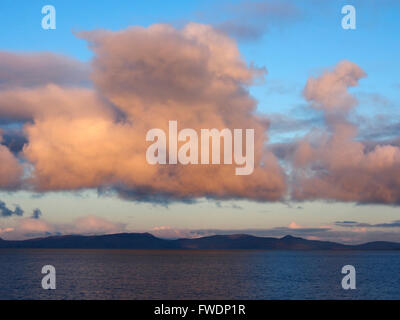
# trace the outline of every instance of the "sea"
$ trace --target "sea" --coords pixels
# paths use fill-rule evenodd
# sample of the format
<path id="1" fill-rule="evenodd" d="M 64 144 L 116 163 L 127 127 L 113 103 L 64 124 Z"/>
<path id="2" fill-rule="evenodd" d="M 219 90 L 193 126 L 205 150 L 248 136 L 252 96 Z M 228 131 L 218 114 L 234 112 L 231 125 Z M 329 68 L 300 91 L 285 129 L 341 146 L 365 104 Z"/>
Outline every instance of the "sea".
<path id="1" fill-rule="evenodd" d="M 178 251 L 54 249 L 0 249 L 0 300 L 19 299 L 60 299 L 81 300 L 92 299 L 155 300 L 208 299 L 213 300 L 236 299 L 266 300 L 303 299 L 311 300 L 332 299 L 400 299 L 400 252 L 390 251 L 347 252 L 335 251 L 248 251 L 244 250 L 214 251 L 194 250 Z M 46 265 L 54 266 L 56 274 L 56 290 L 46 290 L 42 288 L 42 268 Z M 342 289 L 342 268 L 346 265 L 354 266 L 356 273 L 356 289 Z"/>

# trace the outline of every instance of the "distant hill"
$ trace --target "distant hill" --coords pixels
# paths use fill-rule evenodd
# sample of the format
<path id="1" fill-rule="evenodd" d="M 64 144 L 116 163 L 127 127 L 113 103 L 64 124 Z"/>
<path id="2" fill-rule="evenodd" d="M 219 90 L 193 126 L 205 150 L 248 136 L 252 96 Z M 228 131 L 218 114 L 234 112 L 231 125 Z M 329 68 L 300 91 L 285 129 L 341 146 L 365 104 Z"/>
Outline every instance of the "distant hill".
<path id="1" fill-rule="evenodd" d="M 172 250 L 177 249 L 195 250 L 196 249 L 219 250 L 241 249 L 254 250 L 365 250 L 400 250 L 400 243 L 386 242 L 371 242 L 359 245 L 347 245 L 325 241 L 308 240 L 288 235 L 282 238 L 260 237 L 248 235 L 220 235 L 191 239 L 187 239 L 167 240 L 158 238 L 148 233 L 122 233 L 118 234 L 91 236 L 76 235 L 56 236 L 17 241 L 9 241 L 0 238 L 0 248 L 49 248 L 72 249 L 153 249 L 161 250 L 166 249 Z"/>

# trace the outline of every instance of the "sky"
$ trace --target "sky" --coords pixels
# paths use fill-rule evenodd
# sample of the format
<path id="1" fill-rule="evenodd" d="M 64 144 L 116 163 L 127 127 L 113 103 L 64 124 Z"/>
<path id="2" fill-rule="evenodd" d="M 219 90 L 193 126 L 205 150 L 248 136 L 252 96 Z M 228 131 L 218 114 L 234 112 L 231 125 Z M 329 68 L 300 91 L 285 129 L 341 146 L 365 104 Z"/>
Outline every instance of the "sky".
<path id="1" fill-rule="evenodd" d="M 380 240 L 399 241 L 400 167 L 400 69 L 398 32 L 400 3 L 391 0 L 343 1 L 332 0 L 280 1 L 84 1 L 3 1 L 0 7 L 0 238 L 19 239 L 58 234 L 94 234 L 124 232 L 150 232 L 157 236 L 170 238 L 191 237 L 228 233 L 245 233 L 263 236 L 282 236 L 290 234 L 307 238 L 352 243 Z M 250 176 L 235 176 L 232 166 L 167 166 L 146 164 L 146 131 L 152 128 L 167 128 L 169 120 L 178 120 L 178 128 L 255 128 L 255 170 Z M 349 3 L 356 8 L 356 29 L 343 29 L 341 8 Z M 56 29 L 42 29 L 42 7 L 51 4 L 56 9 Z"/>

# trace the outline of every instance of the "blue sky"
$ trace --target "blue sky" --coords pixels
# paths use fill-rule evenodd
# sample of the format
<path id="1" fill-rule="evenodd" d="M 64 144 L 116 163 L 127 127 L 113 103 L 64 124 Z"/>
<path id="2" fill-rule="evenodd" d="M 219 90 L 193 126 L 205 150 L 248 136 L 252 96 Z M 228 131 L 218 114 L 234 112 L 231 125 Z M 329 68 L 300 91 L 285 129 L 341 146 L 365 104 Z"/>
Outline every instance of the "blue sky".
<path id="1" fill-rule="evenodd" d="M 237 38 L 238 46 L 245 62 L 268 69 L 265 81 L 249 88 L 250 92 L 258 101 L 258 111 L 266 115 L 275 114 L 288 115 L 299 119 L 322 118 L 318 111 L 307 109 L 302 92 L 308 78 L 336 65 L 341 60 L 346 59 L 358 64 L 369 76 L 361 80 L 359 86 L 349 90 L 361 101 L 353 117 L 359 114 L 373 121 L 376 115 L 386 115 L 388 120 L 396 122 L 400 115 L 400 81 L 397 76 L 400 68 L 398 33 L 400 29 L 399 9 L 400 3 L 393 1 L 287 1 L 298 10 L 290 17 L 264 17 L 238 10 L 244 1 L 74 1 L 53 0 L 49 1 L 15 1 L 3 0 L 0 4 L 0 51 L 31 52 L 48 51 L 68 56 L 88 63 L 93 56 L 85 41 L 76 37 L 75 32 L 98 29 L 119 30 L 138 25 L 146 27 L 158 23 L 167 23 L 179 28 L 191 21 L 219 26 L 227 20 L 238 22 L 248 22 L 260 33 L 251 39 Z M 167 207 L 158 205 L 122 200 L 115 196 L 99 196 L 94 189 L 77 192 L 53 192 L 38 194 L 25 191 L 11 192 L 0 192 L 0 199 L 10 205 L 19 204 L 28 212 L 38 207 L 43 211 L 43 218 L 50 223 L 66 224 L 85 215 L 93 215 L 115 222 L 126 224 L 127 230 L 147 231 L 162 226 L 174 229 L 242 229 L 263 228 L 267 229 L 286 226 L 293 222 L 299 226 L 316 227 L 330 225 L 335 221 L 348 220 L 367 222 L 373 224 L 398 220 L 398 206 L 360 205 L 353 203 L 315 201 L 311 202 L 267 203 L 257 203 L 245 200 L 216 202 L 203 199 L 197 204 L 172 203 Z M 353 4 L 357 11 L 357 30 L 344 30 L 341 26 L 341 7 L 346 4 Z M 43 30 L 41 26 L 41 8 L 49 3 L 56 8 L 57 30 Z M 305 134 L 306 129 L 280 132 L 273 121 L 270 143 L 282 142 Z M 18 218 L 0 219 L 0 228 L 16 225 Z"/>
<path id="2" fill-rule="evenodd" d="M 302 103 L 301 90 L 309 76 L 345 58 L 363 67 L 370 76 L 363 81 L 358 90 L 378 93 L 392 100 L 399 99 L 396 74 L 400 67 L 398 56 L 400 45 L 395 36 L 400 27 L 398 16 L 400 5 L 393 1 L 352 1 L 357 11 L 357 30 L 342 30 L 341 23 L 341 9 L 348 1 L 288 1 L 299 8 L 298 16 L 293 21 L 278 23 L 266 27 L 259 39 L 239 41 L 240 50 L 246 60 L 267 68 L 269 74 L 265 84 L 251 88 L 251 92 L 259 101 L 260 110 L 266 112 L 289 110 L 297 103 Z M 120 30 L 134 25 L 147 26 L 158 23 L 168 23 L 179 26 L 191 21 L 202 23 L 212 23 L 224 21 L 224 15 L 229 13 L 229 6 L 243 1 L 171 1 L 167 4 L 163 1 L 104 1 L 100 3 L 91 1 L 51 1 L 57 12 L 57 29 L 49 31 L 41 29 L 41 7 L 49 3 L 45 1 L 5 1 L 0 4 L 1 46 L 2 50 L 21 51 L 49 51 L 71 56 L 86 62 L 93 56 L 85 42 L 75 36 L 74 32 L 97 29 Z M 270 94 L 269 87 L 280 85 L 288 90 L 292 89 L 292 94 Z"/>

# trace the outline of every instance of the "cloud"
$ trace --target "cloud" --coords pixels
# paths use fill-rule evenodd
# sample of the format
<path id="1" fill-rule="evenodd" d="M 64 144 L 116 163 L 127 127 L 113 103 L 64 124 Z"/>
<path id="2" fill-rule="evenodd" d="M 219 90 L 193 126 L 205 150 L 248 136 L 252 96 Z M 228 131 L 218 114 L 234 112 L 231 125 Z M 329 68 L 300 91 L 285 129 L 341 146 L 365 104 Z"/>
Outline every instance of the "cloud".
<path id="1" fill-rule="evenodd" d="M 26 122 L 24 132 L 28 141 L 23 150 L 23 156 L 32 166 L 32 176 L 27 180 L 37 191 L 74 190 L 88 188 L 111 189 L 129 199 L 151 201 L 161 197 L 167 201 L 179 200 L 184 201 L 204 197 L 222 199 L 245 198 L 262 201 L 280 200 L 286 191 L 285 175 L 274 155 L 266 149 L 268 120 L 256 113 L 256 102 L 248 93 L 247 86 L 265 74 L 265 70 L 246 65 L 241 58 L 235 42 L 207 25 L 190 24 L 180 31 L 167 25 L 154 25 L 147 28 L 135 27 L 116 32 L 102 31 L 83 32 L 79 36 L 87 40 L 95 54 L 91 75 L 95 90 L 78 88 L 65 88 L 52 84 L 37 88 L 16 88 L 0 92 L 0 116 L 16 119 L 32 118 L 34 122 Z M 234 175 L 234 165 L 162 166 L 150 166 L 145 159 L 146 150 L 149 144 L 145 140 L 146 132 L 153 128 L 161 128 L 167 131 L 168 120 L 178 120 L 178 129 L 191 128 L 198 130 L 205 128 L 255 128 L 256 167 L 251 177 Z"/>
<path id="2" fill-rule="evenodd" d="M 221 21 L 220 18 L 215 19 L 214 24 L 217 29 L 239 40 L 254 41 L 259 39 L 272 28 L 277 27 L 281 27 L 294 22 L 302 15 L 300 9 L 295 3 L 288 1 L 273 1 L 269 0 L 259 1 L 249 1 L 245 0 L 234 3 L 224 4 L 219 4 L 218 11 L 223 11 L 225 19 Z"/>
<path id="3" fill-rule="evenodd" d="M 110 220 L 93 215 L 89 215 L 77 219 L 71 223 L 67 224 L 53 223 L 42 219 L 38 219 L 34 217 L 25 218 L 21 218 L 17 220 L 15 225 L 12 227 L 0 229 L 0 233 L 4 233 L 4 237 L 10 240 L 59 235 L 69 235 L 73 234 L 86 235 L 111 234 L 116 233 L 126 232 L 126 225 L 122 223 L 112 222 Z"/>
<path id="4" fill-rule="evenodd" d="M 360 126 L 350 119 L 358 103 L 357 96 L 349 92 L 366 76 L 366 72 L 355 63 L 345 60 L 317 75 L 310 77 L 302 92 L 314 116 L 299 119 L 292 116 L 273 114 L 269 116 L 257 113 L 257 101 L 249 94 L 248 87 L 266 76 L 266 69 L 246 64 L 242 58 L 235 41 L 211 26 L 191 23 L 181 29 L 159 24 L 148 27 L 133 27 L 119 31 L 97 30 L 79 33 L 79 37 L 87 41 L 94 55 L 90 68 L 91 86 L 85 86 L 81 80 L 87 79 L 87 66 L 65 57 L 55 55 L 2 53 L 8 64 L 0 67 L 0 123 L 10 125 L 0 133 L 0 190 L 26 189 L 41 192 L 90 189 L 97 189 L 100 194 L 113 193 L 124 199 L 165 204 L 174 201 L 193 203 L 200 198 L 223 200 L 240 198 L 258 201 L 313 200 L 347 201 L 361 203 L 381 203 L 395 205 L 400 203 L 400 144 L 395 133 L 399 125 L 394 121 L 383 130 L 389 139 L 377 142 L 369 140 L 365 134 L 359 139 Z M 168 132 L 168 120 L 178 120 L 178 129 L 192 128 L 198 131 L 205 128 L 250 128 L 255 130 L 255 170 L 251 176 L 236 176 L 234 172 L 236 165 L 149 165 L 145 156 L 149 143 L 145 141 L 147 131 L 158 127 Z M 253 3 L 232 11 L 258 15 L 286 13 L 277 3 L 258 6 Z M 67 72 L 64 80 L 51 72 L 41 70 L 45 60 L 59 72 L 69 68 L 74 77 Z M 287 133 L 285 142 L 268 144 L 270 131 L 276 134 Z M 305 132 L 309 128 L 308 134 L 301 138 L 291 136 Z M 9 72 L 13 74 L 7 82 Z"/>
<path id="5" fill-rule="evenodd" d="M 15 189 L 20 186 L 21 181 L 23 173 L 23 168 L 16 157 L 12 153 L 6 146 L 0 144 L 0 164 L 1 162 L 0 171 L 0 190 L 11 190 Z M 3 141 L 3 131 L 0 127 L 0 143 L 4 142 Z"/>
<path id="6" fill-rule="evenodd" d="M 173 228 L 169 226 L 158 226 L 160 227 L 155 227 L 149 231 L 152 234 L 157 237 L 161 238 L 170 239 L 191 238 L 197 238 L 210 235 L 213 235 L 213 233 L 208 231 L 201 231 L 185 229 L 181 229 Z"/>
<path id="7" fill-rule="evenodd" d="M 273 113 L 267 115 L 270 120 L 271 125 L 270 130 L 271 135 L 274 134 L 274 137 L 279 134 L 286 134 L 284 135 L 308 131 L 310 128 L 324 125 L 322 119 L 318 116 L 309 116 L 300 118 L 287 114 Z"/>
<path id="8" fill-rule="evenodd" d="M 234 203 L 226 203 L 224 204 L 219 201 L 215 201 L 215 205 L 219 208 L 223 208 L 234 209 L 241 210 L 244 208 L 242 207 L 241 206 Z"/>
<path id="9" fill-rule="evenodd" d="M 15 155 L 22 151 L 23 147 L 28 141 L 20 128 L 9 128 L 8 129 L 3 131 L 2 141 L 0 141 L 2 145 L 4 145 L 11 152 Z"/>
<path id="10" fill-rule="evenodd" d="M 0 145 L 0 164 L 1 162 L 0 171 L 0 189 L 9 190 L 16 189 L 20 183 L 22 177 L 23 171 L 22 167 L 18 161 L 10 151 L 4 146 Z"/>
<path id="11" fill-rule="evenodd" d="M 42 214 L 41 210 L 39 209 L 34 209 L 31 217 L 33 219 L 39 219 Z"/>
<path id="12" fill-rule="evenodd" d="M 69 224 L 51 223 L 43 219 L 23 218 L 18 219 L 15 226 L 0 229 L 1 236 L 9 240 L 22 239 L 55 235 L 66 235 L 75 234 L 88 235 L 109 234 L 129 232 L 149 232 L 157 237 L 169 239 L 188 238 L 196 238 L 217 235 L 246 234 L 263 237 L 282 237 L 288 235 L 300 237 L 312 240 L 332 241 L 346 243 L 362 243 L 372 241 L 395 241 L 400 242 L 400 234 L 396 231 L 390 231 L 388 227 L 382 226 L 386 223 L 380 224 L 386 231 L 376 230 L 380 227 L 372 227 L 359 225 L 345 230 L 335 229 L 335 226 L 342 227 L 341 222 L 336 222 L 333 227 L 329 226 L 305 227 L 293 222 L 288 226 L 269 228 L 227 229 L 181 229 L 168 226 L 161 226 L 155 227 L 150 230 L 128 230 L 125 224 L 112 221 L 92 215 L 77 219 Z"/>
<path id="13" fill-rule="evenodd" d="M 392 145 L 377 144 L 372 150 L 367 150 L 366 145 L 356 139 L 358 127 L 348 120 L 350 110 L 358 104 L 356 98 L 348 92 L 348 88 L 356 86 L 365 73 L 358 65 L 348 61 L 342 61 L 332 70 L 327 71 L 318 77 L 309 79 L 304 90 L 304 96 L 311 103 L 311 107 L 322 110 L 328 130 L 315 130 L 310 132 L 306 138 L 299 141 L 292 158 L 294 169 L 293 180 L 294 184 L 292 197 L 297 200 L 307 200 L 320 199 L 366 203 L 400 204 L 400 148 Z"/>
<path id="14" fill-rule="evenodd" d="M 260 25 L 252 25 L 243 21 L 241 22 L 233 20 L 228 20 L 230 21 L 225 21 L 216 26 L 217 28 L 228 35 L 241 40 L 253 41 L 260 39 L 264 35 L 266 27 L 264 24 Z"/>
<path id="15" fill-rule="evenodd" d="M 46 85 L 51 83 L 60 85 L 79 86 L 89 83 L 89 69 L 88 65 L 68 57 L 48 52 L 36 53 L 17 53 L 4 51 L 0 51 L 0 89 L 19 87 L 36 87 Z"/>
<path id="16" fill-rule="evenodd" d="M 372 117 L 368 116 L 358 115 L 357 117 L 357 121 L 360 125 L 359 126 L 360 133 L 359 135 L 361 139 L 366 141 L 366 143 L 372 143 L 375 141 L 381 144 L 385 141 L 389 141 L 397 138 L 400 131 L 400 115 L 396 115 L 390 112 L 394 109 L 388 109 L 389 112 L 385 114 L 383 113 L 374 114 Z"/>
<path id="17" fill-rule="evenodd" d="M 335 224 L 338 225 L 342 226 L 343 225 L 348 225 L 357 224 L 357 222 L 356 221 L 352 221 L 346 220 L 344 221 L 336 221 Z"/>
<path id="18" fill-rule="evenodd" d="M 362 223 L 354 221 L 339 221 L 335 222 L 335 225 L 343 227 L 358 228 L 399 228 L 400 226 L 400 220 L 398 220 L 388 223 L 380 223 L 376 224 Z"/>
<path id="19" fill-rule="evenodd" d="M 20 207 L 21 206 L 16 205 L 14 210 L 9 209 L 4 202 L 0 200 L 0 217 L 10 217 L 15 215 L 16 216 L 21 216 L 25 213 L 24 212 Z"/>
<path id="20" fill-rule="evenodd" d="M 304 95 L 307 100 L 311 102 L 313 107 L 317 109 L 321 109 L 326 112 L 345 111 L 353 107 L 358 103 L 355 97 L 348 92 L 348 88 L 358 85 L 358 81 L 362 78 L 366 76 L 365 72 L 357 65 L 347 60 L 344 60 L 339 62 L 333 70 L 329 70 L 325 72 L 317 78 L 311 77 L 308 80 L 304 90 Z"/>
<path id="21" fill-rule="evenodd" d="M 90 216 L 83 217 L 76 220 L 72 229 L 74 233 L 85 234 L 108 234 L 121 232 L 125 229 L 125 225 L 109 221 L 109 220 L 92 215 L 88 215 Z"/>
<path id="22" fill-rule="evenodd" d="M 50 84 L 37 88 L 15 88 L 4 90 L 0 90 L 0 116 L 3 120 L 8 119 L 9 123 L 16 122 L 28 122 L 32 125 L 51 119 L 62 119 L 65 121 L 71 120 L 78 117 L 82 119 L 93 117 L 96 115 L 106 117 L 112 117 L 113 111 L 96 92 L 91 89 L 83 88 L 67 88 L 54 84 Z"/>
<path id="23" fill-rule="evenodd" d="M 7 234 L 8 237 L 13 237 L 13 233 L 17 234 L 17 237 L 36 237 L 49 235 L 55 232 L 55 228 L 48 222 L 41 219 L 40 220 L 31 218 L 25 218 L 20 220 L 19 220 L 17 225 L 14 229 L 12 233 Z"/>
<path id="24" fill-rule="evenodd" d="M 293 222 L 287 227 L 277 227 L 273 229 L 272 229 L 268 231 L 271 232 L 275 234 L 285 234 L 302 235 L 307 236 L 311 234 L 317 233 L 320 234 L 328 231 L 332 229 L 329 227 L 319 227 L 315 228 L 311 227 L 303 227 L 298 225 L 294 222 Z"/>
<path id="25" fill-rule="evenodd" d="M 295 222 L 291 222 L 289 226 L 289 229 L 301 229 L 302 227 Z"/>
<path id="26" fill-rule="evenodd" d="M 0 234 L 14 231 L 14 228 L 8 227 L 4 228 L 0 228 Z"/>

